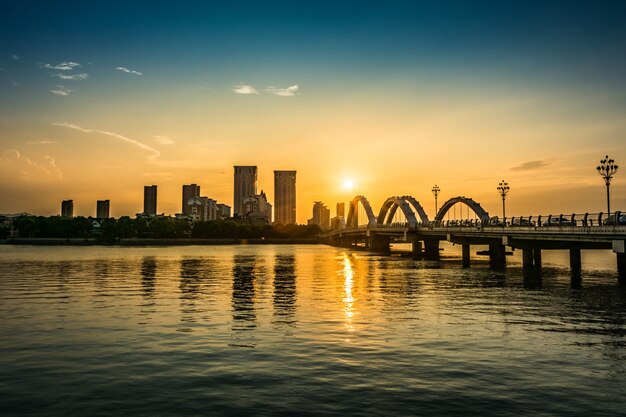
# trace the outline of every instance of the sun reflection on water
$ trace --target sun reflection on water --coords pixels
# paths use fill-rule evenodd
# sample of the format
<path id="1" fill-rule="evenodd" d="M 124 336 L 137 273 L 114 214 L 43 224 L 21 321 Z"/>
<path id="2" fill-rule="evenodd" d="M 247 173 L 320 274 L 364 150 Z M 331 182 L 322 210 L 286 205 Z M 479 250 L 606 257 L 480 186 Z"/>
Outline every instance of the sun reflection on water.
<path id="1" fill-rule="evenodd" d="M 354 273 L 351 261 L 348 255 L 344 252 L 343 257 L 343 267 L 342 274 L 344 278 L 344 290 L 343 307 L 345 319 L 345 327 L 350 332 L 354 331 L 354 327 L 352 322 L 354 314 L 354 299 L 352 291 L 353 289 L 353 283 Z"/>

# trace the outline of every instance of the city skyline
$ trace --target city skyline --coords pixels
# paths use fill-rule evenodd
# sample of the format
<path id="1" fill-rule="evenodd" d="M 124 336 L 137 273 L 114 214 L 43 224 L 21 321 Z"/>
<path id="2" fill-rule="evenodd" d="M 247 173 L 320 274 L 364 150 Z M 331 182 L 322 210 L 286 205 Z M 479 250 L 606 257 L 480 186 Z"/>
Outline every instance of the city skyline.
<path id="1" fill-rule="evenodd" d="M 73 5 L 71 12 L 52 5 L 6 4 L 0 50 L 0 212 L 30 212 L 43 215 L 57 214 L 59 200 L 73 198 L 76 215 L 90 215 L 96 199 L 111 199 L 111 215 L 117 217 L 143 211 L 135 191 L 147 184 L 159 185 L 159 212 L 175 213 L 180 210 L 180 185 L 198 183 L 209 196 L 232 206 L 232 165 L 256 165 L 259 173 L 258 187 L 274 203 L 273 171 L 285 167 L 298 171 L 297 223 L 306 223 L 315 200 L 333 206 L 362 193 L 377 207 L 390 195 L 414 195 L 430 214 L 434 209 L 430 190 L 435 183 L 441 187 L 440 201 L 462 194 L 481 202 L 489 212 L 498 213 L 501 202 L 495 188 L 503 177 L 511 186 L 506 213 L 513 215 L 541 212 L 604 211 L 604 189 L 594 172 L 597 161 L 607 153 L 618 161 L 626 161 L 626 120 L 624 27 L 618 17 L 626 11 L 620 2 L 502 4 L 484 1 L 471 6 L 452 1 L 439 4 L 399 2 L 390 7 L 370 3 L 340 2 L 320 8 L 285 3 L 228 5 L 189 3 L 176 9 L 165 4 L 147 9 L 138 4 Z M 613 207 L 626 208 L 626 182 L 618 175 L 613 183 Z M 109 21 L 119 22 L 112 33 Z"/>

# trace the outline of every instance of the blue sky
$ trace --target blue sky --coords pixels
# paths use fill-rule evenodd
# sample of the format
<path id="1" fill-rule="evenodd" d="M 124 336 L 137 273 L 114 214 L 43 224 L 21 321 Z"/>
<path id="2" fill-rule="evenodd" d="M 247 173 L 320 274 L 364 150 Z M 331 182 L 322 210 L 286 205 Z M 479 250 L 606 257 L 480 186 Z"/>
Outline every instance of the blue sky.
<path id="1" fill-rule="evenodd" d="M 391 190 L 386 184 L 404 184 L 404 188 L 429 187 L 431 182 L 447 183 L 449 192 L 480 193 L 489 175 L 484 167 L 493 161 L 495 145 L 504 142 L 511 151 L 497 156 L 496 168 L 513 178 L 530 195 L 539 195 L 538 178 L 561 184 L 573 195 L 589 185 L 582 162 L 606 151 L 626 159 L 623 116 L 626 109 L 626 2 L 475 1 L 391 2 L 208 2 L 204 1 L 70 2 L 3 2 L 0 26 L 0 167 L 18 165 L 44 167 L 42 172 L 7 178 L 0 188 L 16 204 L 0 206 L 0 211 L 13 210 L 33 198 L 22 189 L 45 187 L 46 193 L 36 210 L 53 212 L 59 199 L 84 195 L 85 209 L 92 207 L 87 182 L 101 184 L 101 194 L 117 195 L 98 171 L 122 178 L 137 178 L 132 187 L 140 188 L 144 182 L 157 182 L 171 191 L 160 192 L 165 209 L 174 211 L 180 184 L 209 178 L 202 188 L 229 202 L 232 164 L 259 164 L 267 189 L 271 189 L 271 169 L 299 169 L 302 186 L 300 221 L 305 221 L 311 201 L 344 199 L 338 192 L 324 191 L 344 177 L 351 177 L 382 199 L 390 192 L 417 193 L 406 189 Z M 433 157 L 417 161 L 427 175 L 408 165 L 404 174 L 385 168 L 397 157 L 393 148 L 404 149 L 407 156 L 443 148 L 454 165 L 461 167 L 465 158 L 477 165 L 463 168 L 475 173 L 465 189 L 457 185 L 456 172 L 430 175 Z M 120 193 L 111 208 L 132 211 L 139 200 L 132 192 Z M 87 166 L 78 156 L 88 154 L 93 145 L 107 155 L 94 155 Z M 319 161 L 329 173 L 321 183 L 311 160 Z M 363 169 L 365 162 L 382 160 L 380 172 Z M 274 150 L 311 153 L 306 161 Z M 58 169 L 63 175 L 33 185 L 33 178 L 44 178 Z M 535 171 L 510 169 L 520 166 L 537 167 Z M 418 176 L 425 184 L 411 183 Z M 398 144 L 382 149 L 381 143 Z"/>

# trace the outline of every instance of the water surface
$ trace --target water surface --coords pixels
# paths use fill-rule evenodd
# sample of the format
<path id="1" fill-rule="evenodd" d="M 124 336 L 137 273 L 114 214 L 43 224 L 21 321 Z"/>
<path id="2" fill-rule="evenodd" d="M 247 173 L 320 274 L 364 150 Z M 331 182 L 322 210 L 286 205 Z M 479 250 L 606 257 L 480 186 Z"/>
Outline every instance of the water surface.
<path id="1" fill-rule="evenodd" d="M 524 290 L 518 253 L 511 258 L 506 272 L 492 272 L 483 258 L 473 258 L 471 269 L 461 269 L 457 248 L 446 246 L 443 261 L 418 261 L 397 256 L 387 257 L 317 245 L 263 246 L 207 246 L 145 248 L 0 246 L 0 412 L 7 415 L 86 416 L 124 415 L 143 416 L 326 415 L 388 416 L 393 415 L 463 416 L 576 415 L 619 415 L 626 409 L 626 289 L 618 287 L 613 256 L 610 252 L 583 253 L 583 289 L 571 289 L 565 255 L 558 253 L 544 255 L 544 284 L 542 290 Z"/>

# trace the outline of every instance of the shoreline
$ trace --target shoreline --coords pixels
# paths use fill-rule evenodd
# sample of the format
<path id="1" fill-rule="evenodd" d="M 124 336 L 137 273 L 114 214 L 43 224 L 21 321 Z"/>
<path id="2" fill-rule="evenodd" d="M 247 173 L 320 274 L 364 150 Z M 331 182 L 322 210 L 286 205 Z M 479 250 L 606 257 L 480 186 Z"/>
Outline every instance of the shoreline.
<path id="1" fill-rule="evenodd" d="M 121 239 L 113 242 L 106 242 L 93 238 L 12 238 L 0 240 L 0 245 L 26 245 L 49 246 L 180 246 L 203 245 L 243 245 L 288 244 L 320 244 L 319 238 L 315 237 L 313 238 L 301 238 L 269 239 L 253 238 L 249 239 L 237 238 L 211 238 L 189 239 L 166 239 L 144 238 Z"/>

